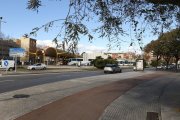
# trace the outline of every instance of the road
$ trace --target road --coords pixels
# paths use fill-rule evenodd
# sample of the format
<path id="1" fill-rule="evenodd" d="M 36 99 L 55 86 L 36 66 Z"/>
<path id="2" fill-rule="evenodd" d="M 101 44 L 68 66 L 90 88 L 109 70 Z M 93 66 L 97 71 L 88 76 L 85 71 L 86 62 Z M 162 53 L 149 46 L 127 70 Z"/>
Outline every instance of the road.
<path id="1" fill-rule="evenodd" d="M 49 83 L 65 80 L 73 79 L 78 78 L 88 77 L 92 76 L 96 76 L 104 74 L 103 71 L 84 71 L 80 72 L 70 72 L 56 73 L 52 73 L 34 74 L 28 74 L 14 75 L 2 77 L 0 79 L 0 93 L 16 90 L 28 87 L 44 84 Z M 123 72 L 133 71 L 131 69 L 123 69 Z"/>
<path id="2" fill-rule="evenodd" d="M 63 119 L 64 120 L 78 120 L 82 119 L 89 120 L 120 120 L 118 119 L 127 120 L 172 120 L 180 120 L 179 104 L 180 98 L 180 78 L 179 73 L 168 72 L 154 71 L 148 69 L 143 72 L 127 72 L 128 70 L 122 72 L 124 73 L 102 75 L 103 71 L 70 72 L 69 73 L 47 73 L 43 75 L 29 75 L 11 76 L 1 77 L 0 83 L 13 82 L 14 84 L 18 81 L 24 81 L 22 80 L 24 78 L 31 79 L 29 83 L 33 83 L 38 80 L 43 81 L 45 79 L 50 83 L 36 86 L 28 87 L 24 89 L 21 89 L 0 94 L 0 120 L 8 120 L 18 118 L 15 120 L 36 120 L 34 119 L 43 120 L 49 120 L 53 118 L 55 120 Z M 54 80 L 54 78 L 58 78 L 57 82 L 51 83 L 50 81 Z M 80 77 L 87 76 L 83 74 L 93 77 L 86 77 L 79 79 Z M 62 80 L 62 76 L 67 77 L 66 79 Z M 26 96 L 18 98 L 17 95 Z M 75 79 L 70 79 L 72 77 Z"/>

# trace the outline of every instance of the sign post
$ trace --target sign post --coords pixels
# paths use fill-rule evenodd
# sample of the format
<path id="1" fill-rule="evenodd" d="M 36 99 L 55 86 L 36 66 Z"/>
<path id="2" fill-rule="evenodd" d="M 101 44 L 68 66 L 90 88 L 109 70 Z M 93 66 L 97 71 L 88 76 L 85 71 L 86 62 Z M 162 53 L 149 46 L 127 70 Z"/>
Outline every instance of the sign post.
<path id="1" fill-rule="evenodd" d="M 21 48 L 10 48 L 9 51 L 9 56 L 14 57 L 15 61 L 15 73 L 17 70 L 17 57 L 24 57 L 25 55 L 25 49 Z"/>
<path id="2" fill-rule="evenodd" d="M 15 72 L 17 72 L 17 56 L 15 56 Z"/>
<path id="3" fill-rule="evenodd" d="M 7 60 L 5 61 L 4 62 L 4 66 L 6 66 L 6 73 L 7 75 L 8 65 L 9 64 Z"/>

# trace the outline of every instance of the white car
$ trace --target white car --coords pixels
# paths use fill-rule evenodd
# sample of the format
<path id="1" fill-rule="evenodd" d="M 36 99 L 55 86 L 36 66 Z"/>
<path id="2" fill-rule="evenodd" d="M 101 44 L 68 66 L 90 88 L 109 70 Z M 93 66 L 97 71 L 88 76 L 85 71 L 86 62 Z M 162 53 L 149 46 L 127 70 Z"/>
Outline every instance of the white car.
<path id="1" fill-rule="evenodd" d="M 121 73 L 122 71 L 120 67 L 118 65 L 114 64 L 106 64 L 106 66 L 104 68 L 104 73 Z"/>
<path id="2" fill-rule="evenodd" d="M 42 63 L 36 63 L 38 64 L 31 65 L 26 68 L 29 70 L 45 70 L 46 69 L 46 65 Z"/>

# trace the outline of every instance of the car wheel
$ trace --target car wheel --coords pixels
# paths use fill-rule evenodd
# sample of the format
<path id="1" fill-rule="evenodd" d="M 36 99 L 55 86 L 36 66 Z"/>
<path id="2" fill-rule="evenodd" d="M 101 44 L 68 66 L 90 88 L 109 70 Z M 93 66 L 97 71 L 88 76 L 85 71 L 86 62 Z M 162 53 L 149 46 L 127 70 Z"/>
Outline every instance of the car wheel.
<path id="1" fill-rule="evenodd" d="M 46 70 L 46 67 L 44 67 L 43 70 Z"/>
<path id="2" fill-rule="evenodd" d="M 15 70 L 12 68 L 7 69 L 10 71 L 11 71 Z"/>
<path id="3" fill-rule="evenodd" d="M 122 70 L 120 70 L 119 73 L 122 73 Z"/>
<path id="4" fill-rule="evenodd" d="M 32 68 L 32 70 L 35 70 L 35 68 Z"/>
<path id="5" fill-rule="evenodd" d="M 104 71 L 105 74 L 108 72 Z"/>

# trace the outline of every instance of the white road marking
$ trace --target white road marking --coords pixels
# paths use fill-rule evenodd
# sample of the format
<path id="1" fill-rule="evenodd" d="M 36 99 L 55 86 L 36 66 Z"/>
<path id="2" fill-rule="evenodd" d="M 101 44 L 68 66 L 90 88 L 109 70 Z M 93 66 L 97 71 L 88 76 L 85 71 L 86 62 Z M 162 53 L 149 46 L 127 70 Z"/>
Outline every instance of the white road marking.
<path id="1" fill-rule="evenodd" d="M 0 82 L 0 83 L 5 82 L 10 82 L 15 80 L 3 80 L 1 81 Z"/>

